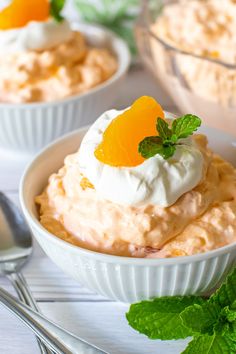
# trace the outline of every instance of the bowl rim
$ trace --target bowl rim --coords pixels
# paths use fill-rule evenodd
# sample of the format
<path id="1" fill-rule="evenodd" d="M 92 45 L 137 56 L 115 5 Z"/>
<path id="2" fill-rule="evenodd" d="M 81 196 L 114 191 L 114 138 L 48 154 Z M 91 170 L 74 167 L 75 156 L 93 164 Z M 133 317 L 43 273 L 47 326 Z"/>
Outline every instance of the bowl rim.
<path id="1" fill-rule="evenodd" d="M 187 56 L 203 60 L 220 65 L 228 69 L 236 69 L 236 64 L 232 64 L 219 60 L 212 58 L 204 57 L 203 55 L 199 55 L 183 50 L 180 49 L 168 43 L 164 40 L 159 37 L 156 33 L 155 34 L 151 28 L 150 30 L 150 24 L 148 24 L 147 14 L 149 10 L 148 9 L 148 2 L 151 0 L 145 1 L 147 0 L 143 0 L 143 4 L 142 8 L 143 8 L 142 16 L 145 16 L 146 18 L 137 21 L 137 25 L 140 25 L 144 27 L 149 34 L 168 50 L 170 50 L 178 54 L 187 55 Z M 163 8 L 171 4 L 165 3 L 167 4 L 163 4 L 160 12 L 157 17 L 159 17 L 161 12 Z"/>
<path id="2" fill-rule="evenodd" d="M 37 233 L 41 237 L 46 237 L 48 241 L 58 245 L 58 246 L 69 250 L 74 253 L 79 253 L 83 256 L 91 257 L 99 261 L 107 263 L 128 264 L 140 266 L 168 266 L 180 264 L 193 263 L 220 256 L 220 255 L 236 251 L 236 242 L 210 251 L 189 256 L 185 256 L 166 258 L 143 258 L 127 257 L 107 254 L 86 249 L 63 240 L 48 231 L 41 225 L 39 221 L 30 209 L 28 209 L 27 202 L 25 195 L 25 191 L 27 187 L 27 181 L 29 176 L 39 161 L 43 159 L 52 150 L 78 135 L 85 133 L 90 126 L 86 126 L 80 128 L 61 137 L 52 142 L 39 152 L 27 166 L 20 180 L 19 193 L 20 204 L 26 219 L 29 224 Z"/>
<path id="3" fill-rule="evenodd" d="M 15 109 L 23 109 L 27 108 L 32 109 L 40 107 L 44 107 L 56 105 L 73 101 L 84 98 L 90 95 L 92 95 L 107 88 L 117 81 L 127 72 L 131 62 L 131 54 L 127 44 L 124 40 L 113 32 L 102 26 L 98 25 L 82 23 L 80 27 L 89 30 L 93 29 L 108 36 L 112 45 L 114 51 L 118 59 L 118 68 L 116 72 L 109 78 L 103 82 L 86 92 L 72 95 L 67 97 L 46 102 L 32 102 L 26 103 L 24 102 L 20 103 L 16 103 L 0 102 L 0 108 Z M 77 30 L 78 32 L 79 25 Z M 117 46 L 117 49 L 114 48 Z"/>

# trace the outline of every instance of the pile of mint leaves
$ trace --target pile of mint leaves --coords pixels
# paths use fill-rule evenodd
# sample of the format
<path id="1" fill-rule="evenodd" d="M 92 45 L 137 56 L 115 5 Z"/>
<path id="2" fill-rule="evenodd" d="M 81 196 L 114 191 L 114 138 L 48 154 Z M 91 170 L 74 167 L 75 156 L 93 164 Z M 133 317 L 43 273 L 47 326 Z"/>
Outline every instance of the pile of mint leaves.
<path id="1" fill-rule="evenodd" d="M 236 354 L 236 267 L 218 290 L 208 299 L 198 296 L 185 296 L 161 297 L 148 301 L 144 301 L 131 305 L 129 311 L 126 316 L 130 326 L 152 339 L 171 340 L 181 339 L 192 336 L 192 340 L 182 354 Z"/>

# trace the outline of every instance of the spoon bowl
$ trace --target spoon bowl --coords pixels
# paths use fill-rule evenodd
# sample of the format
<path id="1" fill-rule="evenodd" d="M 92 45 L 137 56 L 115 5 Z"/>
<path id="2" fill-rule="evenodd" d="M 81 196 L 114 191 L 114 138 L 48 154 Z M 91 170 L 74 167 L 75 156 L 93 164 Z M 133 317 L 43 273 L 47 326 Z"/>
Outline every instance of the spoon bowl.
<path id="1" fill-rule="evenodd" d="M 25 221 L 25 220 L 20 211 L 4 194 L 0 192 L 0 259 L 0 275 L 7 275 L 13 272 L 19 272 L 25 264 L 29 258 L 32 252 L 32 239 L 30 230 Z"/>

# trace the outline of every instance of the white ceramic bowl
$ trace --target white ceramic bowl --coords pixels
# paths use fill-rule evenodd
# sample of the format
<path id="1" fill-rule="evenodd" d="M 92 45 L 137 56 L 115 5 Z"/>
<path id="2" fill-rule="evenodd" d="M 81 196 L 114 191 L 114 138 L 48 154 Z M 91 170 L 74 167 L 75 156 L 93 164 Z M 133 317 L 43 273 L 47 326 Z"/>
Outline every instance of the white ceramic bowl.
<path id="1" fill-rule="evenodd" d="M 38 220 L 38 215 L 34 200 L 35 196 L 42 192 L 47 183 L 49 175 L 62 167 L 65 156 L 76 151 L 86 131 L 85 127 L 58 140 L 42 151 L 34 160 L 27 169 L 22 179 L 20 189 L 20 200 L 23 211 L 35 237 L 46 253 L 64 272 L 94 291 L 103 295 L 108 298 L 124 302 L 132 302 L 157 296 L 184 294 L 205 294 L 210 292 L 225 276 L 236 263 L 236 243 L 207 253 L 192 256 L 164 259 L 143 259 L 115 256 L 98 253 L 72 245 L 58 238 L 42 227 Z M 204 132 L 208 135 L 212 148 L 230 161 L 236 163 L 235 147 L 232 146 L 233 137 L 211 128 L 203 128 Z"/>
<path id="2" fill-rule="evenodd" d="M 0 147 L 10 149 L 19 152 L 34 153 L 55 139 L 82 126 L 90 124 L 103 112 L 112 106 L 120 90 L 130 64 L 130 55 L 129 50 L 125 42 L 111 32 L 98 26 L 88 25 L 83 24 L 74 27 L 84 33 L 89 44 L 109 48 L 116 56 L 118 60 L 118 70 L 110 79 L 85 93 L 64 99 L 46 103 L 8 104 L 0 103 Z"/>

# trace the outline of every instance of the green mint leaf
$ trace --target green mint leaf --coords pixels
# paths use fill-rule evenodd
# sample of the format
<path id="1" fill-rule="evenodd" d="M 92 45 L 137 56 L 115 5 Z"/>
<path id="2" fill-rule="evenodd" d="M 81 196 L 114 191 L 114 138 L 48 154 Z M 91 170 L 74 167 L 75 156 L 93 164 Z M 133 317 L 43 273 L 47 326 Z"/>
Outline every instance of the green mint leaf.
<path id="1" fill-rule="evenodd" d="M 200 126 L 201 124 L 201 119 L 194 115 L 188 114 L 186 115 L 181 117 L 174 120 L 172 124 L 172 134 L 177 136 L 178 139 L 185 138 L 186 138 L 194 133 L 193 132 L 197 130 Z"/>
<path id="2" fill-rule="evenodd" d="M 236 321 L 235 321 L 231 323 L 227 323 L 224 328 L 224 335 L 227 339 L 228 338 L 233 341 L 236 342 Z"/>
<path id="3" fill-rule="evenodd" d="M 187 347 L 182 353 L 183 354 L 235 354 L 236 350 L 236 343 L 230 339 L 226 337 L 217 334 L 213 334 L 212 336 L 206 335 L 201 335 L 196 337 L 189 343 Z"/>
<path id="4" fill-rule="evenodd" d="M 229 332 L 230 323 L 225 320 L 222 320 L 222 318 L 220 319 L 215 323 L 213 327 L 214 329 L 214 333 L 220 335 L 225 336 L 223 335 L 226 335 L 224 334 Z"/>
<path id="5" fill-rule="evenodd" d="M 229 306 L 236 307 L 236 301 L 235 303 L 236 297 L 236 268 L 235 268 L 232 273 L 228 275 L 225 281 L 215 293 L 210 297 L 209 301 L 218 303 L 222 308 Z"/>
<path id="6" fill-rule="evenodd" d="M 231 305 L 230 307 L 232 310 L 236 310 L 236 298 Z"/>
<path id="7" fill-rule="evenodd" d="M 227 316 L 227 320 L 231 323 L 235 322 L 236 320 L 236 312 L 231 310 L 230 310 Z M 236 336 L 236 331 L 235 334 Z"/>
<path id="8" fill-rule="evenodd" d="M 167 146 L 163 146 L 163 150 L 160 152 L 159 153 L 163 158 L 167 160 L 169 158 L 173 156 L 176 150 L 176 147 L 174 145 L 171 145 Z"/>
<path id="9" fill-rule="evenodd" d="M 62 20 L 65 19 L 61 16 L 61 12 L 65 4 L 65 0 L 50 0 L 50 13 L 53 18 L 58 22 L 64 21 Z"/>
<path id="10" fill-rule="evenodd" d="M 236 311 L 234 309 L 230 309 L 229 306 L 226 306 L 226 307 L 222 309 L 221 313 L 221 317 L 226 319 L 226 320 L 230 322 L 234 322 L 236 319 Z"/>
<path id="11" fill-rule="evenodd" d="M 162 138 L 163 142 L 170 140 L 171 136 L 172 136 L 172 132 L 168 125 L 168 123 L 161 118 L 158 118 L 157 121 L 156 128 L 158 132 L 160 137 Z"/>
<path id="12" fill-rule="evenodd" d="M 160 136 L 155 136 L 147 137 L 140 142 L 138 149 L 139 153 L 146 159 L 154 156 L 158 154 L 162 156 L 165 160 L 173 156 L 176 150 L 176 146 L 179 139 L 188 137 L 190 135 L 201 125 L 201 120 L 197 116 L 191 115 L 185 115 L 185 116 L 175 119 L 172 124 L 172 128 L 170 129 L 167 122 L 160 118 L 157 119 L 156 128 Z"/>
<path id="13" fill-rule="evenodd" d="M 176 148 L 174 145 L 166 145 L 168 146 L 163 145 L 163 143 L 162 139 L 158 136 L 150 136 L 152 137 L 147 137 L 144 139 L 139 143 L 138 152 L 146 159 L 150 158 L 158 154 L 162 156 L 165 160 L 173 156 L 175 152 Z"/>
<path id="14" fill-rule="evenodd" d="M 229 310 L 228 315 L 227 313 L 227 317 L 226 317 L 229 322 L 233 322 L 236 321 L 236 311 L 234 310 Z"/>
<path id="15" fill-rule="evenodd" d="M 228 338 L 233 341 L 236 342 L 236 321 L 232 322 L 225 322 L 221 320 L 214 326 L 214 332 L 217 334 L 219 334 L 227 338 Z"/>
<path id="16" fill-rule="evenodd" d="M 147 137 L 144 139 L 139 143 L 138 152 L 146 159 L 154 156 L 157 154 L 161 153 L 163 150 L 163 143 L 161 138 L 157 136 L 149 136 L 151 137 Z"/>
<path id="17" fill-rule="evenodd" d="M 167 340 L 185 338 L 192 335 L 192 331 L 184 326 L 180 314 L 185 308 L 194 304 L 203 304 L 204 300 L 200 297 L 194 296 L 176 296 L 174 297 L 163 297 L 148 301 L 143 301 L 139 303 L 131 305 L 129 311 L 126 315 L 129 325 L 133 327 L 136 330 L 152 339 L 158 339 Z"/>
<path id="18" fill-rule="evenodd" d="M 171 143 L 173 143 L 173 144 L 177 143 L 178 139 L 177 135 L 175 134 L 173 134 L 170 138 Z"/>
<path id="19" fill-rule="evenodd" d="M 207 302 L 201 305 L 197 304 L 190 306 L 183 311 L 180 315 L 183 321 L 183 323 L 187 328 L 191 329 L 193 333 L 207 333 L 212 334 L 213 332 L 213 327 L 216 322 L 219 318 L 220 317 L 221 307 L 216 303 L 211 303 Z"/>

